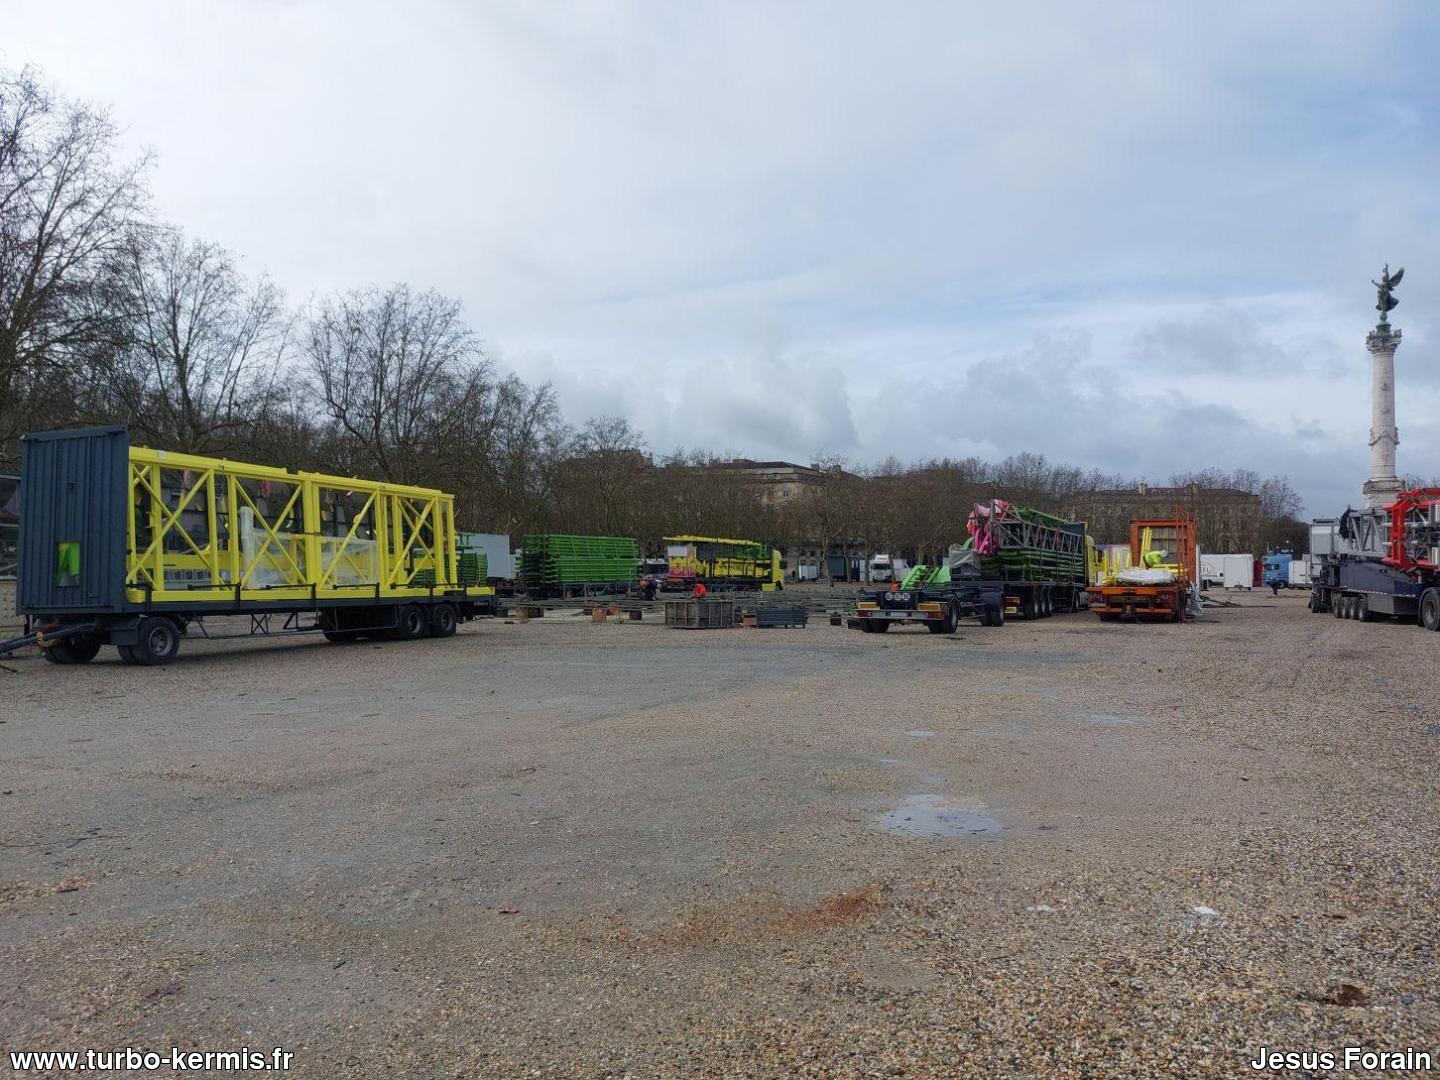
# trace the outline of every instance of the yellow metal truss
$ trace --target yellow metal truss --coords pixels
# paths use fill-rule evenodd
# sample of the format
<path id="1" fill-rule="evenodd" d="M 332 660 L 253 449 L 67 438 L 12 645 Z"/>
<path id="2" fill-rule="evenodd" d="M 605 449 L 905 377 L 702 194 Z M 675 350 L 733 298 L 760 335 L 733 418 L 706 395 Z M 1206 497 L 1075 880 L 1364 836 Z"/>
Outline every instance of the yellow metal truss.
<path id="1" fill-rule="evenodd" d="M 439 490 L 282 469 L 134 447 L 129 450 L 127 537 L 127 596 L 131 602 L 175 603 L 425 597 L 437 593 L 480 595 L 492 589 L 459 586 L 453 497 Z"/>

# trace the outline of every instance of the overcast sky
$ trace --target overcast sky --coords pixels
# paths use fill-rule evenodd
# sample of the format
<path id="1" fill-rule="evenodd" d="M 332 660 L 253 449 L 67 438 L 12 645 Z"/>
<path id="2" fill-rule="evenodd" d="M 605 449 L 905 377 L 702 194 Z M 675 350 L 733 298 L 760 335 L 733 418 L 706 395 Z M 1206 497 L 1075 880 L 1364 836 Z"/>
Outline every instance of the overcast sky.
<path id="1" fill-rule="evenodd" d="M 130 144 L 157 152 L 154 188 L 162 215 L 243 255 L 247 270 L 269 272 L 299 303 L 317 291 L 402 280 L 458 296 L 498 364 L 557 387 L 566 416 L 627 415 L 659 452 L 683 445 L 800 461 L 837 453 L 858 461 L 1034 452 L 1161 483 L 1173 472 L 1211 465 L 1289 474 L 1314 515 L 1357 501 L 1368 467 L 1369 361 L 1365 348 L 1381 263 L 1409 268 L 1393 321 L 1406 335 L 1397 360 L 1400 471 L 1440 475 L 1440 373 L 1432 349 L 1440 306 L 1439 15 L 1425 2 L 762 4 L 337 2 L 7 2 L 0 63 L 35 63 L 67 93 L 110 102 Z"/>

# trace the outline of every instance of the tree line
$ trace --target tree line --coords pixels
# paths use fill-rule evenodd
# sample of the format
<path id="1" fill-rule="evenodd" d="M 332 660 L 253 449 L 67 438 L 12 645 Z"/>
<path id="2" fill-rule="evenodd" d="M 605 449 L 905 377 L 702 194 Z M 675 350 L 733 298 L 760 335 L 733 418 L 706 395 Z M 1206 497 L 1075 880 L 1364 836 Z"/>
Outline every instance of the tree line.
<path id="1" fill-rule="evenodd" d="M 640 432 L 616 417 L 566 424 L 549 385 L 532 385 L 497 368 L 463 317 L 460 300 L 402 283 L 338 292 L 296 307 L 268 277 L 242 274 L 234 254 L 155 217 L 147 183 L 155 162 L 147 155 L 122 161 L 116 125 L 106 109 L 66 98 L 28 68 L 0 74 L 0 472 L 16 469 L 23 432 L 95 423 L 126 424 L 137 442 L 175 451 L 439 487 L 454 493 L 462 527 L 513 534 L 554 531 L 634 536 L 653 551 L 664 535 L 682 533 L 746 537 L 825 551 L 892 552 L 933 559 L 960 537 L 972 503 L 998 493 L 1031 506 L 1083 515 L 1099 494 L 1130 486 L 1125 478 L 1048 462 L 1040 455 L 1019 454 L 996 464 L 972 458 L 858 466 L 828 457 L 796 497 L 779 501 L 710 451 L 650 452 Z M 1292 530 L 1300 504 L 1284 478 L 1209 472 L 1175 480 L 1254 491 L 1264 508 L 1254 525 L 1254 551 Z"/>

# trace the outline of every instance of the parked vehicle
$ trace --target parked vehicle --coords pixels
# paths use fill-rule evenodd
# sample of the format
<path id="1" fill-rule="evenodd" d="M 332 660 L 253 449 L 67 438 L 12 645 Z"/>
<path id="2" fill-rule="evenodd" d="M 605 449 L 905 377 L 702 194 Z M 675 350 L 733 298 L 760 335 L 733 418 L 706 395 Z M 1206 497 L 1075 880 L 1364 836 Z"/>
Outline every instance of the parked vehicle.
<path id="1" fill-rule="evenodd" d="M 771 590 L 783 588 L 785 565 L 779 550 L 767 544 L 752 540 L 683 535 L 665 537 L 668 566 L 667 584 L 673 588 L 691 588 L 696 584 L 703 584 L 710 590 Z"/>
<path id="2" fill-rule="evenodd" d="M 1338 519 L 1317 519 L 1311 527 L 1311 554 L 1315 561 L 1310 603 L 1312 612 L 1330 612 L 1337 617 L 1369 621 L 1381 616 L 1418 624 L 1430 630 L 1440 630 L 1440 488 L 1403 490 L 1392 504 L 1378 509 L 1348 510 Z"/>
<path id="3" fill-rule="evenodd" d="M 894 625 L 924 625 L 932 634 L 952 634 L 962 619 L 975 618 L 984 626 L 1001 627 L 1005 621 L 1004 599 L 999 583 L 953 578 L 949 563 L 936 566 L 920 565 L 912 568 L 904 581 L 893 587 L 862 593 L 848 626 L 869 633 L 886 632 Z"/>
<path id="4" fill-rule="evenodd" d="M 969 564 L 960 576 L 993 582 L 1001 588 L 1006 615 L 1027 619 L 1042 618 L 1052 614 L 1083 611 L 1089 607 L 1088 587 L 1098 559 L 1084 523 L 1070 522 L 1045 512 L 1011 505 L 1000 498 L 975 505 L 966 524 L 969 537 L 961 547 Z"/>
<path id="5" fill-rule="evenodd" d="M 124 427 L 102 427 L 24 435 L 22 442 L 22 502 L 17 607 L 33 632 L 9 645 L 38 644 L 47 659 L 63 665 L 89 662 L 109 643 L 127 664 L 160 665 L 173 660 L 189 630 L 211 615 L 250 615 L 251 633 L 272 633 L 271 618 L 284 618 L 277 632 L 318 628 L 331 642 L 371 637 L 402 639 L 451 636 L 458 623 L 492 611 L 493 589 L 462 580 L 451 496 L 438 490 L 282 469 L 131 446 Z"/>
<path id="6" fill-rule="evenodd" d="M 1212 554 L 1206 553 L 1201 555 L 1199 565 L 1199 575 L 1201 583 L 1207 586 L 1218 586 L 1229 589 L 1241 588 L 1247 589 L 1252 587 L 1254 557 L 1249 554 Z"/>
<path id="7" fill-rule="evenodd" d="M 889 583 L 903 580 L 909 569 L 909 564 L 904 559 L 893 559 L 890 555 L 882 553 L 872 557 L 867 564 L 867 577 L 870 582 L 877 583 Z"/>
<path id="8" fill-rule="evenodd" d="M 1269 587 L 1273 586 L 1288 587 L 1290 583 L 1290 566 L 1293 561 L 1293 556 L 1288 552 L 1267 553 L 1263 558 L 1262 585 Z"/>
<path id="9" fill-rule="evenodd" d="M 869 632 L 883 632 L 896 623 L 922 624 L 935 633 L 952 633 L 960 619 L 975 617 L 984 625 L 1002 626 L 1007 616 L 1029 619 L 1043 618 L 1059 612 L 1084 610 L 1088 603 L 1087 589 L 1095 550 L 1082 525 L 996 499 L 976 505 L 967 524 L 968 540 L 952 546 L 945 564 L 918 565 L 910 569 L 896 587 L 862 593 L 850 626 Z"/>
<path id="10" fill-rule="evenodd" d="M 1195 531 L 1193 522 L 1185 519 L 1140 519 L 1130 523 L 1133 567 L 1107 576 L 1106 580 L 1090 588 L 1090 610 L 1104 620 L 1136 620 L 1181 621 L 1189 610 L 1197 578 Z"/>

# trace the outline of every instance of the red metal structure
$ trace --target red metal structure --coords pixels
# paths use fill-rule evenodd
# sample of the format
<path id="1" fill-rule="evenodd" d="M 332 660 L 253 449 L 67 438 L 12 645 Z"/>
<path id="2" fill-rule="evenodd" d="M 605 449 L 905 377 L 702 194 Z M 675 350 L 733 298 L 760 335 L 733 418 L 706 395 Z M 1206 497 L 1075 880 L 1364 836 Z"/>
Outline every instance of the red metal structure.
<path id="1" fill-rule="evenodd" d="M 1440 569 L 1440 488 L 1425 488 L 1401 491 L 1395 501 L 1386 508 L 1389 514 L 1389 539 L 1382 562 L 1407 573 L 1422 570 Z"/>

